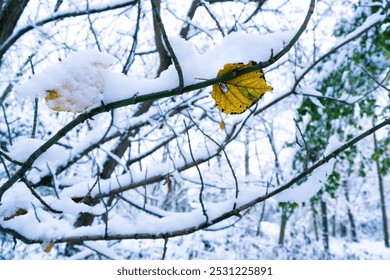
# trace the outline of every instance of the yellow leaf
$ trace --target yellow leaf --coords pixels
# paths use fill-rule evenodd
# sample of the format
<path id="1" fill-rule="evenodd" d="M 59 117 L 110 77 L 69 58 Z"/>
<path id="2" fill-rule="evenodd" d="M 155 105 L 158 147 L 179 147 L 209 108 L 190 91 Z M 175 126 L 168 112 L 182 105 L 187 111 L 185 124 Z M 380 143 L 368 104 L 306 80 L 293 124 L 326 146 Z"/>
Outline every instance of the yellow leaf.
<path id="1" fill-rule="evenodd" d="M 54 242 L 52 241 L 49 242 L 45 241 L 44 243 L 43 241 L 42 247 L 44 252 L 46 253 L 50 253 L 50 252 L 52 249 L 54 245 Z"/>
<path id="2" fill-rule="evenodd" d="M 227 81 L 227 82 L 215 84 L 213 85 L 212 96 L 216 103 L 217 108 L 222 112 L 229 114 L 239 114 L 245 112 L 249 107 L 253 105 L 267 92 L 272 90 L 272 88 L 266 81 L 262 70 L 260 69 L 254 71 L 237 77 Z M 247 68 L 256 64 L 256 62 L 250 61 L 248 64 L 236 63 L 225 64 L 223 69 L 219 70 L 217 77 L 219 77 L 229 73 Z"/>
<path id="3" fill-rule="evenodd" d="M 222 120 L 219 124 L 221 130 L 225 130 L 225 122 L 223 121 Z"/>
<path id="4" fill-rule="evenodd" d="M 67 97 L 63 95 L 59 91 L 52 89 L 53 90 L 48 90 L 46 91 L 47 95 L 45 97 L 46 105 L 54 111 L 73 112 L 81 112 L 87 108 L 88 106 L 81 101 L 76 100 L 71 97 Z"/>

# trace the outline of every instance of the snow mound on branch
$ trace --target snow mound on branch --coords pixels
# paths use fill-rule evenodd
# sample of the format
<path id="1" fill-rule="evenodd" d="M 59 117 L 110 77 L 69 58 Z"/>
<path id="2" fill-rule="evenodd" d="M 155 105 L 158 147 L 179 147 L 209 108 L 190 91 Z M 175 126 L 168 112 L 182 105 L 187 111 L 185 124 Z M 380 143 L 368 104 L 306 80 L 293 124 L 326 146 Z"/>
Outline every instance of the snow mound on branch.
<path id="1" fill-rule="evenodd" d="M 26 138 L 18 138 L 9 149 L 10 151 L 8 154 L 12 159 L 22 163 L 24 163 L 31 155 L 34 152 L 46 142 L 40 139 Z M 34 166 L 38 166 L 44 164 L 48 162 L 55 162 L 61 159 L 65 152 L 64 148 L 57 145 L 54 145 L 45 152 L 35 161 Z"/>
<path id="2" fill-rule="evenodd" d="M 22 183 L 17 183 L 3 195 L 0 206 L 0 218 L 2 221 L 4 217 L 9 217 L 15 214 L 19 210 L 17 209 L 22 209 L 27 210 L 31 208 L 33 202 L 38 202 L 32 195 L 30 191 L 27 186 Z"/>
<path id="3" fill-rule="evenodd" d="M 16 88 L 15 91 L 21 96 L 33 98 L 37 96 L 41 98 L 46 98 L 47 106 L 56 111 L 60 111 L 81 112 L 92 105 L 100 102 L 103 98 L 103 94 L 105 75 L 106 69 L 115 62 L 115 58 L 108 54 L 102 53 L 96 50 L 84 50 L 71 55 L 66 59 L 57 64 L 47 68 L 41 73 L 32 77 L 30 80 L 23 85 Z"/>
<path id="4" fill-rule="evenodd" d="M 323 187 L 326 183 L 328 178 L 333 171 L 334 165 L 336 162 L 335 158 L 332 158 L 325 164 L 315 169 L 305 182 L 298 186 L 294 188 L 286 190 L 274 196 L 275 199 L 280 202 L 294 202 L 301 203 L 307 201 L 318 193 Z M 326 156 L 335 150 L 342 145 L 337 136 L 334 135 L 330 137 L 328 145 L 323 155 Z"/>

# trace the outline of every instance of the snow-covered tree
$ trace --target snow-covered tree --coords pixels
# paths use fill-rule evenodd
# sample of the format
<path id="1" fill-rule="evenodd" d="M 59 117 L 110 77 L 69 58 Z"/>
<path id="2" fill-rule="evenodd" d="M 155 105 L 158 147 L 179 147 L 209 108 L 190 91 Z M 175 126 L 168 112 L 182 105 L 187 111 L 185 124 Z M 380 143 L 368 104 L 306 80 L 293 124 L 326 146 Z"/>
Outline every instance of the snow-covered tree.
<path id="1" fill-rule="evenodd" d="M 190 1 L 150 0 L 52 1 L 27 0 L 23 1 L 0 1 L 0 72 L 0 259 L 46 258 L 59 259 L 136 259 L 273 258 L 287 259 L 332 258 L 389 258 L 386 207 L 389 159 L 389 44 L 388 21 L 389 5 L 386 0 L 378 1 L 243 1 L 196 0 Z"/>

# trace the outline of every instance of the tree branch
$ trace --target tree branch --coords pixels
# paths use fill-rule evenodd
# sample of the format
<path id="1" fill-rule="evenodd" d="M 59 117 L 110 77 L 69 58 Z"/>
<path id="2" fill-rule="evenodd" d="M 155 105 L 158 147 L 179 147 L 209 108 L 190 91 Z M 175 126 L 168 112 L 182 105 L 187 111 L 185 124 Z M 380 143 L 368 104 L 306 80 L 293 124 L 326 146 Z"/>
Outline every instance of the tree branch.
<path id="1" fill-rule="evenodd" d="M 51 16 L 47 18 L 21 28 L 17 31 L 5 41 L 4 41 L 2 45 L 0 43 L 0 61 L 8 49 L 21 37 L 26 33 L 32 30 L 37 27 L 39 27 L 51 22 L 56 21 L 62 20 L 69 17 L 74 17 L 98 13 L 102 12 L 121 8 L 136 4 L 139 1 L 135 0 L 131 0 L 133 1 L 128 1 L 112 5 L 107 5 L 102 7 L 86 9 L 84 10 L 71 11 L 56 13 Z"/>
<path id="2" fill-rule="evenodd" d="M 183 73 L 179 62 L 171 45 L 165 30 L 160 14 L 159 7 L 157 4 L 156 0 L 151 0 L 152 7 L 153 11 L 154 19 L 158 26 L 160 30 L 162 38 L 166 47 L 167 48 L 173 62 L 178 75 L 179 81 L 179 86 L 178 84 L 179 92 L 184 86 L 184 82 Z"/>

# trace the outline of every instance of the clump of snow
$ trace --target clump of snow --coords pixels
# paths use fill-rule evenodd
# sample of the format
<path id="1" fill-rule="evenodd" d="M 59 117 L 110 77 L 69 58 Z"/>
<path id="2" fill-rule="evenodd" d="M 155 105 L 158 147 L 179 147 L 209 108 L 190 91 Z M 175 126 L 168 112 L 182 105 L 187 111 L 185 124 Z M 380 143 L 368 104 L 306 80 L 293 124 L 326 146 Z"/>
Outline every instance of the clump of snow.
<path id="1" fill-rule="evenodd" d="M 101 53 L 96 50 L 85 50 L 73 54 L 63 61 L 46 69 L 41 73 L 32 77 L 29 81 L 14 90 L 21 96 L 27 97 L 34 97 L 38 96 L 46 99 L 48 106 L 52 109 L 58 111 L 63 111 L 80 112 L 92 105 L 98 103 L 103 99 L 103 93 L 105 74 L 107 68 L 115 62 L 114 57 L 108 54 Z"/>
<path id="2" fill-rule="evenodd" d="M 323 94 L 319 91 L 312 87 L 308 86 L 301 86 L 301 91 L 303 94 L 307 94 L 312 96 L 323 97 Z"/>
<path id="3" fill-rule="evenodd" d="M 19 138 L 14 141 L 13 145 L 9 147 L 10 152 L 8 154 L 12 159 L 22 163 L 26 161 L 31 155 L 33 153 L 41 146 L 46 142 L 40 139 L 28 138 Z M 55 163 L 62 158 L 58 155 L 63 155 L 65 152 L 65 148 L 61 147 L 57 145 L 54 145 L 45 152 L 34 162 L 34 166 L 38 166 L 50 162 Z"/>
<path id="4" fill-rule="evenodd" d="M 0 220 L 3 220 L 4 217 L 9 217 L 13 215 L 20 209 L 29 210 L 32 206 L 32 202 L 35 201 L 39 203 L 32 195 L 29 189 L 22 183 L 16 183 L 14 186 L 5 192 L 1 200 L 0 209 Z"/>

